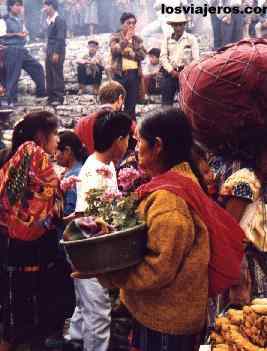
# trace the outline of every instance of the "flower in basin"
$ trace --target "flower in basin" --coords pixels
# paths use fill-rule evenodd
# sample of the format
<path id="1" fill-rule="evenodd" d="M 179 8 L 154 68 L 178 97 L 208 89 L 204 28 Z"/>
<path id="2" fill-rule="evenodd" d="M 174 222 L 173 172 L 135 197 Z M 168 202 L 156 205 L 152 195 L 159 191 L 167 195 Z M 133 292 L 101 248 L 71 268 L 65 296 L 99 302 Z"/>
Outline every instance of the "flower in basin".
<path id="1" fill-rule="evenodd" d="M 140 171 L 139 171 L 132 167 L 128 167 L 124 168 L 119 171 L 118 178 L 119 185 L 122 190 L 122 191 L 126 192 L 130 190 L 132 188 L 135 181 L 140 178 L 141 174 Z"/>
<path id="2" fill-rule="evenodd" d="M 131 227 L 136 225 L 140 223 L 138 215 L 136 211 L 139 203 L 137 199 L 135 194 L 132 193 L 126 196 L 120 192 L 116 191 L 111 191 L 105 188 L 100 189 L 92 189 L 88 191 L 86 200 L 88 205 L 86 212 L 86 215 L 101 218 L 108 224 L 112 226 L 115 230 L 119 230 Z"/>
<path id="3" fill-rule="evenodd" d="M 105 203 L 110 203 L 117 200 L 121 199 L 123 195 L 122 194 L 121 192 L 117 191 L 105 190 L 105 192 L 103 192 L 101 199 L 104 203 L 107 202 Z"/>

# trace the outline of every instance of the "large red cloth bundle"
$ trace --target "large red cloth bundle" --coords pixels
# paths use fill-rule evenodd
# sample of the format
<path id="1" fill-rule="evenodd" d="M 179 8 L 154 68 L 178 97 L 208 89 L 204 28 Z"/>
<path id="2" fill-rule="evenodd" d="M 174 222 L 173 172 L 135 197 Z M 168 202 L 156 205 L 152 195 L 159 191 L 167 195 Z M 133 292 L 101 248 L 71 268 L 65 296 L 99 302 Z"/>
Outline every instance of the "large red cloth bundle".
<path id="1" fill-rule="evenodd" d="M 230 44 L 217 52 L 211 57 L 205 58 L 199 62 L 194 62 L 188 66 L 181 72 L 180 81 L 181 88 L 180 99 L 181 107 L 187 116 L 193 128 L 196 139 L 212 149 L 217 151 L 223 145 L 234 146 L 236 147 L 244 135 L 249 135 L 249 132 L 267 125 L 267 40 L 261 39 L 247 39 L 234 44 Z"/>

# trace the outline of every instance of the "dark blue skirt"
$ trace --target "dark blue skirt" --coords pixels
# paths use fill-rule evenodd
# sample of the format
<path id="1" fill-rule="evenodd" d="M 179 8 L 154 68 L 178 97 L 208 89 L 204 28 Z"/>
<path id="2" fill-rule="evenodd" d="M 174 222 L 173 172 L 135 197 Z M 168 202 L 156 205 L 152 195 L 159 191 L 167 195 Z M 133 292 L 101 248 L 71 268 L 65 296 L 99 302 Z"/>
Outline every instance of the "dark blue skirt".
<path id="1" fill-rule="evenodd" d="M 73 282 L 70 276 L 71 270 L 65 258 L 60 251 L 58 245 L 56 232 L 52 231 L 47 233 L 41 238 L 31 242 L 27 242 L 11 239 L 6 236 L 1 237 L 1 250 L 3 255 L 1 258 L 1 302 L 3 309 L 2 313 L 3 333 L 3 339 L 13 344 L 29 343 L 34 339 L 41 340 L 63 329 L 65 319 L 71 317 L 75 306 L 75 298 Z"/>
<path id="2" fill-rule="evenodd" d="M 165 334 L 149 329 L 137 322 L 136 322 L 133 330 L 132 347 L 140 351 L 198 351 L 203 338 L 204 334 L 190 335 L 173 335 Z"/>

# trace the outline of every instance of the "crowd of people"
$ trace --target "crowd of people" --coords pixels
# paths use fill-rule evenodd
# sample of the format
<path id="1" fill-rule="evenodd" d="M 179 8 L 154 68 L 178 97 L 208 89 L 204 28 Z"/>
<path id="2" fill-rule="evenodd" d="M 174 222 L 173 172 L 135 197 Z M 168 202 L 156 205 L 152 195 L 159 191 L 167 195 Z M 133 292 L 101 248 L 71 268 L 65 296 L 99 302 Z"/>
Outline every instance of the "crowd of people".
<path id="1" fill-rule="evenodd" d="M 88 41 L 88 54 L 81 58 L 77 59 L 77 74 L 81 95 L 85 92 L 86 85 L 92 85 L 96 94 L 102 81 L 102 74 L 105 69 L 110 78 L 119 82 L 123 85 L 127 92 L 125 104 L 125 109 L 135 120 L 135 108 L 138 101 L 152 93 L 162 95 L 162 105 L 173 105 L 175 94 L 179 91 L 178 82 L 179 71 L 193 60 L 199 58 L 199 47 L 197 39 L 191 34 L 185 31 L 187 19 L 184 15 L 174 15 L 169 17 L 167 22 L 170 28 L 174 28 L 174 34 L 164 39 L 161 51 L 157 48 L 146 49 L 141 37 L 136 34 L 137 17 L 132 13 L 126 12 L 120 16 L 120 30 L 111 35 L 110 44 L 110 56 L 109 63 L 104 67 L 103 60 L 99 54 L 99 42 L 94 38 Z M 44 2 L 43 10 L 47 17 L 47 43 L 45 67 L 45 73 L 41 64 L 31 56 L 26 46 L 27 33 L 21 15 L 23 10 L 22 1 L 8 1 L 8 16 L 2 19 L 0 35 L 2 46 L 2 68 L 3 74 L 1 75 L 2 89 L 7 97 L 5 103 L 12 107 L 17 102 L 17 87 L 22 68 L 31 76 L 36 86 L 36 94 L 38 98 L 48 97 L 47 103 L 55 106 L 64 102 L 64 62 L 65 58 L 67 29 L 66 22 L 60 14 L 57 1 L 49 0 Z M 146 57 L 150 62 L 144 64 Z"/>
<path id="2" fill-rule="evenodd" d="M 66 20 L 69 36 L 88 35 L 98 33 L 104 33 L 116 31 L 119 26 L 119 19 L 121 14 L 127 10 L 138 14 L 148 6 L 153 10 L 153 1 L 149 0 L 74 0 L 59 0 L 59 13 Z M 43 0 L 24 0 L 24 7 L 25 23 L 29 32 L 29 39 L 31 43 L 43 37 L 43 32 L 46 27 L 45 16 L 42 12 Z M 1 0 L 0 5 L 0 15 L 3 16 L 7 14 L 7 7 L 6 0 Z M 151 18 L 154 13 L 150 13 Z"/>
<path id="3" fill-rule="evenodd" d="M 77 77 L 80 95 L 86 92 L 86 86 L 92 86 L 93 93 L 97 94 L 100 85 L 105 71 L 109 78 L 119 81 L 127 91 L 126 109 L 134 118 L 136 102 L 148 101 L 151 95 L 161 95 L 163 105 L 171 105 L 179 90 L 178 81 L 179 71 L 192 61 L 199 58 L 199 43 L 201 43 L 201 34 L 198 29 L 199 16 L 169 15 L 161 15 L 160 26 L 158 30 L 164 32 L 161 47 L 145 47 L 143 40 L 152 33 L 150 29 L 145 28 L 137 35 L 138 17 L 132 12 L 125 12 L 118 16 L 121 12 L 116 10 L 116 18 L 121 21 L 110 29 L 115 33 L 111 35 L 109 60 L 104 59 L 99 53 L 101 47 L 96 35 L 89 37 L 88 46 L 88 53 L 83 57 L 77 58 Z M 41 98 L 47 96 L 48 102 L 55 105 L 63 103 L 65 91 L 64 82 L 64 62 L 66 54 L 66 40 L 69 32 L 74 25 L 69 22 L 66 10 L 68 6 L 77 10 L 77 14 L 72 13 L 68 16 L 74 21 L 82 15 L 88 17 L 84 7 L 91 13 L 96 12 L 100 13 L 100 9 L 96 10 L 102 2 L 91 1 L 90 6 L 85 2 L 50 2 L 44 7 L 41 2 L 37 7 L 38 1 L 34 1 L 35 7 L 28 1 L 8 1 L 6 8 L 3 2 L 0 14 L 0 88 L 1 96 L 0 105 L 12 107 L 17 101 L 17 86 L 22 68 L 30 75 L 36 86 L 36 96 Z M 212 15 L 207 18 L 202 31 L 213 29 L 213 48 L 215 49 L 249 36 L 266 37 L 266 15 L 245 15 L 241 13 L 230 16 Z M 36 11 L 44 17 L 45 28 L 41 33 L 46 33 L 47 41 L 45 68 L 32 56 L 27 48 L 28 39 L 38 32 L 36 28 L 32 31 L 31 26 L 41 28 L 39 21 L 35 26 L 32 11 Z M 137 6 L 135 1 L 119 1 L 121 9 Z M 114 7 L 110 5 L 110 11 L 102 11 L 103 16 L 108 12 L 113 11 Z M 90 34 L 94 32 L 90 20 L 86 26 L 91 26 Z M 159 5 L 156 1 L 154 6 L 156 10 Z M 216 1 L 210 5 L 220 5 Z M 249 5 L 245 2 L 239 6 Z M 144 4 L 137 5 L 142 9 Z M 103 19 L 103 24 L 108 22 Z M 81 29 L 77 32 L 83 33 Z M 79 27 L 83 28 L 84 24 Z"/>
<path id="4" fill-rule="evenodd" d="M 224 297 L 224 306 L 230 304 L 241 306 L 249 302 L 252 297 L 267 297 L 265 212 L 266 208 L 265 190 L 266 170 L 266 131 L 262 130 L 253 136 L 251 154 L 243 159 L 211 154 L 199 144 L 194 143 L 191 127 L 182 111 L 171 107 L 152 112 L 143 118 L 134 132 L 131 115 L 121 111 L 127 94 L 123 86 L 114 80 L 101 85 L 99 92 L 100 105 L 94 113 L 80 119 L 74 131 L 57 132 L 58 121 L 55 115 L 45 111 L 30 113 L 15 126 L 11 146 L 0 153 L 1 243 L 1 296 L 3 333 L 0 351 L 12 350 L 19 345 L 27 343 L 35 350 L 82 348 L 87 351 L 103 350 L 119 350 L 123 343 L 124 350 L 179 350 L 196 351 L 205 335 L 208 312 L 208 291 L 214 283 L 208 269 L 209 262 L 212 258 L 214 246 L 210 244 L 212 233 L 223 235 L 226 230 L 235 237 L 235 245 L 246 252 L 241 274 Z M 128 159 L 146 175 L 145 183 L 136 190 L 140 200 L 139 213 L 148 226 L 147 252 L 139 265 L 117 272 L 94 275 L 84 272 L 71 272 L 71 268 L 59 244 L 64 228 L 73 218 L 84 215 L 87 207 L 86 199 L 88 190 L 104 187 L 112 191 L 118 191 L 117 173 L 122 166 L 126 168 Z M 118 314 L 131 321 L 130 327 L 115 332 L 111 327 L 116 315 L 112 309 L 110 293 L 112 289 L 121 291 L 120 297 L 123 308 Z M 63 184 L 71 176 L 78 176 L 78 182 L 72 187 Z M 71 321 L 63 339 L 64 323 L 69 317 Z M 236 270 L 224 260 L 225 270 Z M 61 174 L 55 172 L 55 163 L 63 169 Z M 99 171 L 104 166 L 108 176 Z M 244 230 L 246 241 L 239 226 Z M 225 275 L 220 277 L 225 284 Z"/>
<path id="5" fill-rule="evenodd" d="M 171 32 L 163 37 L 161 47 L 146 48 L 141 34 L 137 34 L 137 16 L 128 10 L 120 15 L 119 31 L 111 27 L 109 62 L 107 67 L 99 52 L 99 42 L 96 36 L 88 38 L 88 54 L 76 60 L 80 95 L 86 93 L 86 86 L 91 85 L 99 103 L 94 112 L 85 117 L 81 117 L 73 130 L 59 132 L 59 120 L 55 114 L 44 110 L 28 113 L 14 127 L 11 145 L 0 151 L 0 341 L 0 351 L 13 351 L 24 345 L 32 351 L 82 350 L 89 351 L 198 351 L 214 315 L 213 307 L 220 295 L 218 309 L 222 310 L 230 305 L 241 307 L 257 297 L 267 298 L 267 247 L 266 198 L 267 162 L 266 128 L 255 129 L 239 154 L 221 147 L 218 153 L 214 153 L 196 140 L 188 119 L 179 106 L 172 107 L 180 90 L 179 76 L 185 67 L 200 57 L 199 41 L 190 31 L 189 20 L 184 14 L 173 14 L 166 17 L 161 29 Z M 59 243 L 66 227 L 75 218 L 87 215 L 87 194 L 90 189 L 105 189 L 116 194 L 120 189 L 118 171 L 131 165 L 143 175 L 134 189 L 139 202 L 138 213 L 147 226 L 147 247 L 143 259 L 136 265 L 123 270 L 95 275 L 75 270 Z M 56 106 L 64 102 L 64 65 L 68 25 L 78 34 L 91 34 L 97 29 L 99 6 L 106 1 L 68 1 L 46 0 L 33 3 L 46 15 L 47 37 L 45 69 L 30 53 L 26 46 L 27 31 L 22 18 L 23 6 L 22 0 L 7 0 L 7 14 L 0 19 L 0 83 L 0 97 L 10 108 L 16 104 L 18 79 L 23 68 L 36 84 L 37 99 L 47 98 L 47 103 Z M 212 18 L 214 33 L 214 47 L 227 43 L 218 39 L 227 24 L 228 32 L 241 28 L 240 18 L 216 18 L 216 25 Z M 153 95 L 160 95 L 162 106 L 136 120 L 136 103 Z M 263 37 L 267 19 L 261 18 L 249 23 L 251 33 L 260 26 Z M 115 1 L 117 6 L 136 5 L 137 1 Z M 243 38 L 236 35 L 227 37 L 229 42 Z M 103 82 L 103 71 L 109 76 L 108 82 Z M 227 241 L 218 240 L 226 235 L 232 239 Z M 25 0 L 25 17 L 28 4 L 34 2 Z M 236 276 L 230 279 L 229 272 L 235 272 Z M 84 5 L 88 11 L 81 11 Z"/>
<path id="6" fill-rule="evenodd" d="M 1 79 L 2 84 L 4 88 L 7 101 L 5 101 L 11 108 L 17 100 L 17 87 L 22 68 L 31 76 L 36 86 L 36 96 L 40 98 L 48 96 L 48 103 L 63 103 L 65 91 L 63 67 L 64 67 L 66 41 L 66 24 L 63 18 L 58 15 L 58 4 L 54 1 L 50 1 L 44 2 L 44 11 L 47 15 L 47 22 L 48 26 L 47 33 L 47 43 L 45 67 L 46 75 L 45 75 L 43 67 L 36 59 L 31 56 L 27 48 L 25 47 L 28 34 L 21 16 L 23 9 L 23 5 L 22 1 L 9 1 L 8 6 L 8 15 L 5 19 L 1 21 L 1 42 L 5 48 L 4 51 Z"/>
<path id="7" fill-rule="evenodd" d="M 142 34 L 146 37 L 148 32 L 144 29 L 140 37 L 137 33 L 137 16 L 131 12 L 124 12 L 120 17 L 120 23 L 113 29 L 114 33 L 110 40 L 110 55 L 109 62 L 105 62 L 99 54 L 100 45 L 96 36 L 88 40 L 88 54 L 83 57 L 77 59 L 77 76 L 81 95 L 85 92 L 88 85 L 93 87 L 93 93 L 97 94 L 105 70 L 109 78 L 119 81 L 127 91 L 126 109 L 134 118 L 136 102 L 148 100 L 150 95 L 162 95 L 162 105 L 171 105 L 179 89 L 178 82 L 179 71 L 192 61 L 199 58 L 199 39 L 192 34 L 192 19 L 183 15 L 164 15 L 164 24 L 161 29 L 164 33 L 168 29 L 169 34 L 163 37 L 161 48 L 157 47 L 144 47 Z M 26 46 L 28 36 L 32 36 L 30 27 L 27 21 L 27 0 L 24 4 L 24 12 L 21 1 L 8 1 L 7 15 L 0 17 L 0 43 L 1 95 L 6 95 L 6 99 L 1 98 L 1 105 L 7 105 L 13 106 L 17 100 L 17 86 L 22 68 L 30 75 L 36 85 L 36 97 L 42 97 L 48 96 L 48 103 L 55 104 L 62 104 L 64 100 L 64 63 L 66 52 L 66 40 L 68 32 L 72 27 L 62 9 L 63 4 L 66 8 L 68 4 L 51 1 L 38 12 L 45 16 L 47 43 L 45 70 L 36 59 L 31 56 Z M 266 18 L 262 16 L 247 17 L 241 13 L 236 15 L 222 17 L 213 14 L 208 20 L 212 24 L 215 49 L 248 36 L 265 36 Z M 73 6 L 87 6 L 75 1 Z M 85 11 L 79 8 L 78 13 L 86 16 Z M 70 17 L 73 21 L 79 15 L 71 14 Z M 30 22 L 32 26 L 34 16 L 30 15 Z M 90 6 L 95 7 L 93 0 Z M 23 21 L 23 11 L 25 16 Z"/>

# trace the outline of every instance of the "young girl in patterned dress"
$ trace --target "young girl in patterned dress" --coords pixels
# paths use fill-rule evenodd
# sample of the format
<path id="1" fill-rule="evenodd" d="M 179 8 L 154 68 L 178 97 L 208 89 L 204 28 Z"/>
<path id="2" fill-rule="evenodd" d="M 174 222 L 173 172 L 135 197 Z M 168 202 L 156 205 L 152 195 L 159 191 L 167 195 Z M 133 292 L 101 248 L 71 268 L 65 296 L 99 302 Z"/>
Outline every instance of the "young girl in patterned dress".
<path id="1" fill-rule="evenodd" d="M 66 319 L 71 316 L 74 308 L 75 299 L 72 279 L 70 277 L 70 268 L 59 248 L 56 227 L 62 213 L 62 196 L 59 180 L 50 161 L 50 155 L 54 154 L 57 148 L 58 141 L 57 130 L 57 120 L 54 115 L 45 111 L 28 114 L 14 129 L 11 152 L 8 159 L 0 170 L 0 233 L 5 242 L 2 248 L 1 256 L 4 282 L 1 286 L 3 297 L 3 332 L 0 344 L 0 351 L 9 351 L 21 344 L 30 344 L 40 350 L 46 338 L 54 334 L 62 331 Z"/>

